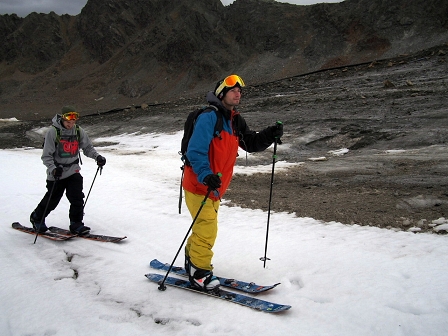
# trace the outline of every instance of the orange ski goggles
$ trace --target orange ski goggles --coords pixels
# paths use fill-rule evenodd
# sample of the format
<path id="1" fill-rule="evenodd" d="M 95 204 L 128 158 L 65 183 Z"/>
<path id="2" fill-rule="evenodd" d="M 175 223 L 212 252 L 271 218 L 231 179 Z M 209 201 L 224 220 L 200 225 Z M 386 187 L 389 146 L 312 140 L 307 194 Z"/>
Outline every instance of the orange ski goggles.
<path id="1" fill-rule="evenodd" d="M 62 115 L 62 118 L 68 121 L 74 120 L 78 120 L 79 118 L 79 113 L 77 112 L 67 112 Z"/>
<path id="2" fill-rule="evenodd" d="M 223 81 L 218 87 L 215 91 L 215 95 L 217 96 L 226 88 L 231 88 L 237 85 L 241 86 L 239 87 L 243 87 L 246 85 L 245 84 L 242 78 L 237 75 L 231 75 L 227 77 L 223 80 Z"/>

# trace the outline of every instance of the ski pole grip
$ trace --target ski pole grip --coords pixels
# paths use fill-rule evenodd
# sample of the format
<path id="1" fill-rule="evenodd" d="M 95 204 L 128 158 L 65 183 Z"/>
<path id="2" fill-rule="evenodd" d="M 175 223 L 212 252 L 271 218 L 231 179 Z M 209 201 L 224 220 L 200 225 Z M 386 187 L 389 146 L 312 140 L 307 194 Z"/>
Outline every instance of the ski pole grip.
<path id="1" fill-rule="evenodd" d="M 222 177 L 222 173 L 219 172 L 214 175 L 217 176 L 220 178 Z M 206 189 L 210 192 L 214 190 L 212 187 L 208 186 L 208 189 Z"/>
<path id="2" fill-rule="evenodd" d="M 282 125 L 284 124 L 280 121 L 276 121 L 276 124 L 275 124 L 277 128 L 281 127 L 279 126 Z M 276 141 L 278 144 L 282 144 L 282 142 L 280 138 L 281 137 L 277 138 L 276 137 Z"/>

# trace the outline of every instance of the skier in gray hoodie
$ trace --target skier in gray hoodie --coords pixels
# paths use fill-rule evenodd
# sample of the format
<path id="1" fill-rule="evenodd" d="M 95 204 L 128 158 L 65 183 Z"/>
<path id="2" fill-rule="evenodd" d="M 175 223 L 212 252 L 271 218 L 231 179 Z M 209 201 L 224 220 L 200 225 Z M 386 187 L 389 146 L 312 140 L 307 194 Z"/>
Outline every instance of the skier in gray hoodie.
<path id="1" fill-rule="evenodd" d="M 90 228 L 84 225 L 83 220 L 84 195 L 83 192 L 83 178 L 80 173 L 80 154 L 79 150 L 82 149 L 85 156 L 89 157 L 96 160 L 98 166 L 103 167 L 106 163 L 106 159 L 96 151 L 86 133 L 76 122 L 79 118 L 79 114 L 74 106 L 63 106 L 61 114 L 57 114 L 52 120 L 52 125 L 49 129 L 46 135 L 41 159 L 47 168 L 47 175 L 46 184 L 47 192 L 30 216 L 30 221 L 37 232 L 44 232 L 48 230 L 45 220 L 49 213 L 57 207 L 65 191 L 66 196 L 70 203 L 69 215 L 70 223 L 69 229 L 74 234 L 81 235 L 89 232 Z"/>

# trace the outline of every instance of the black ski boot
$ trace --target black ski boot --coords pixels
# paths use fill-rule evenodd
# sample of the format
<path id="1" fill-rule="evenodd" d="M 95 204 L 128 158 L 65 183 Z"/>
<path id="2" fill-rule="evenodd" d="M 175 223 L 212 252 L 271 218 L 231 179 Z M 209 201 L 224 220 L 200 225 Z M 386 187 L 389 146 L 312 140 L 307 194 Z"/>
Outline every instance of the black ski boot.
<path id="1" fill-rule="evenodd" d="M 47 231 L 48 229 L 45 223 L 45 217 L 42 221 L 42 216 L 37 215 L 35 211 L 33 211 L 30 216 L 30 221 L 33 227 L 36 232 L 43 233 Z"/>
<path id="2" fill-rule="evenodd" d="M 86 234 L 90 232 L 90 227 L 85 226 L 84 223 L 80 222 L 70 222 L 70 226 L 69 228 L 71 233 L 75 235 L 82 235 Z"/>

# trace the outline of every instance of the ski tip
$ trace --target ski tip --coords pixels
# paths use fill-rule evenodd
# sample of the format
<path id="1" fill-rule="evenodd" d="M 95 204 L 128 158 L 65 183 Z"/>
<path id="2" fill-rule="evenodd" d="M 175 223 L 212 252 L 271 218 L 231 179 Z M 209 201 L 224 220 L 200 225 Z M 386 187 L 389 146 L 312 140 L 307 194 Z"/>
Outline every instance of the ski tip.
<path id="1" fill-rule="evenodd" d="M 287 311 L 293 307 L 289 305 L 277 305 L 274 309 L 268 308 L 265 309 L 261 309 L 262 312 L 269 313 L 281 313 Z"/>
<path id="2" fill-rule="evenodd" d="M 286 311 L 290 309 L 291 308 L 293 307 L 289 305 L 283 305 L 281 309 L 278 310 L 278 312 Z"/>

